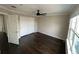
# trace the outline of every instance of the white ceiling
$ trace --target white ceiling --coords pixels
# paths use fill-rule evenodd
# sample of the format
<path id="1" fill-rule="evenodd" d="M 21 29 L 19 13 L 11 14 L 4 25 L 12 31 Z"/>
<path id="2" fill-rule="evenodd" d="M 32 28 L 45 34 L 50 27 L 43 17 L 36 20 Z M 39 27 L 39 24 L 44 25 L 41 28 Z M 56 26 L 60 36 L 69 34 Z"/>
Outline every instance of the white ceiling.
<path id="1" fill-rule="evenodd" d="M 4 8 L 13 12 L 16 11 L 17 14 L 17 12 L 20 13 L 31 16 L 35 14 L 37 9 L 39 9 L 41 11 L 39 12 L 46 13 L 49 15 L 56 14 L 69 14 L 75 9 L 77 5 L 75 4 L 3 4 L 5 5 L 0 5 L 1 6 L 6 7 Z M 12 8 L 11 6 L 16 6 L 16 8 Z"/>

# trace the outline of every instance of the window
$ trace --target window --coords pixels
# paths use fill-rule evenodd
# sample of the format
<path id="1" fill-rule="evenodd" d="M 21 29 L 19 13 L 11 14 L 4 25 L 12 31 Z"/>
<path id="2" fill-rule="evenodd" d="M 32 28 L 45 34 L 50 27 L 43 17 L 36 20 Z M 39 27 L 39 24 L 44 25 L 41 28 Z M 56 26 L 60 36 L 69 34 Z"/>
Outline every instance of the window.
<path id="1" fill-rule="evenodd" d="M 70 28 L 74 30 L 75 30 L 76 21 L 76 17 L 75 17 L 71 19 L 71 23 Z"/>
<path id="2" fill-rule="evenodd" d="M 74 35 L 73 31 L 70 30 L 69 39 L 70 46 L 72 46 L 73 36 Z"/>
<path id="3" fill-rule="evenodd" d="M 74 37 L 74 40 L 72 48 L 72 53 L 79 53 L 79 39 L 76 34 Z"/>
<path id="4" fill-rule="evenodd" d="M 69 31 L 68 37 L 70 45 L 70 49 L 72 53 L 78 53 L 79 55 L 79 16 L 77 16 L 75 17 L 70 20 Z"/>
<path id="5" fill-rule="evenodd" d="M 79 36 L 79 16 L 77 16 L 77 21 L 76 28 L 76 32 Z"/>

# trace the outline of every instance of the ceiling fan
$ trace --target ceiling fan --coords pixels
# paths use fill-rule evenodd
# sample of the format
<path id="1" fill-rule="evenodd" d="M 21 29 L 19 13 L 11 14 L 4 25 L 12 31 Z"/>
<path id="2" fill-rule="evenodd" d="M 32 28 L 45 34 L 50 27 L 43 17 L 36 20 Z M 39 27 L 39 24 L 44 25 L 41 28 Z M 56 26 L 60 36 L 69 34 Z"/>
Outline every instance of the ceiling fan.
<path id="1" fill-rule="evenodd" d="M 43 16 L 47 14 L 48 13 L 40 13 L 40 9 L 39 11 L 38 9 L 36 15 L 39 16 Z"/>

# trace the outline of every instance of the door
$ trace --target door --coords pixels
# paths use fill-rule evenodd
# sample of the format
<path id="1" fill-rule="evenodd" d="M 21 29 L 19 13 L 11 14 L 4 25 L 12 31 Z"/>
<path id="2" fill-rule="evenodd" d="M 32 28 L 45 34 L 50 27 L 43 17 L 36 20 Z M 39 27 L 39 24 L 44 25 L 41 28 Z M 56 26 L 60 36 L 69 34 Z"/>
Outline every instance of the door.
<path id="1" fill-rule="evenodd" d="M 18 25 L 17 27 L 18 23 L 18 16 L 16 15 L 8 15 L 7 22 L 6 20 L 7 24 L 7 28 L 8 40 L 10 43 L 19 44 L 18 33 L 19 35 L 18 29 Z"/>

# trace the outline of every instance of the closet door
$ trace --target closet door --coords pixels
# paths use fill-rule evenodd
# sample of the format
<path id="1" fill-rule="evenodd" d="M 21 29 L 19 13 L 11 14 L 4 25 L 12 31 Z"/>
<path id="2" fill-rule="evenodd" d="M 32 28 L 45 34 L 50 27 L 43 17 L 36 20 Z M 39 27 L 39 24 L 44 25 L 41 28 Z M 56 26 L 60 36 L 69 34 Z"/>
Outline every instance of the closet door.
<path id="1" fill-rule="evenodd" d="M 8 40 L 10 43 L 19 44 L 18 33 L 19 35 L 18 30 L 18 16 L 16 15 L 8 15 L 8 18 L 6 22 L 7 22 L 7 28 Z"/>

